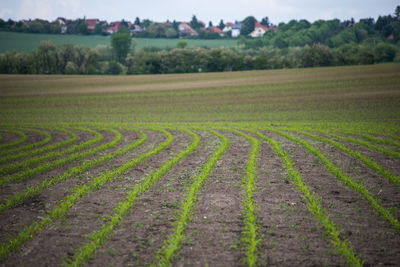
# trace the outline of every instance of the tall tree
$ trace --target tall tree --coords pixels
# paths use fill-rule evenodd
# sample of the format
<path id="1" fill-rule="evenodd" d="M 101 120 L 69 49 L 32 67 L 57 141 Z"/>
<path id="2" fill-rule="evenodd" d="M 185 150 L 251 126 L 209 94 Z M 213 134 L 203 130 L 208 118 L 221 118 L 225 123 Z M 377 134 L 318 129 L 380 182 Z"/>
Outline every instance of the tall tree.
<path id="1" fill-rule="evenodd" d="M 209 21 L 209 25 L 207 26 L 212 27 L 213 25 L 212 21 Z"/>
<path id="2" fill-rule="evenodd" d="M 253 32 L 255 28 L 255 23 L 258 21 L 252 16 L 248 16 L 242 21 L 242 25 L 240 33 L 242 36 L 246 36 L 252 32 Z"/>
<path id="3" fill-rule="evenodd" d="M 396 19 L 399 20 L 400 20 L 400 5 L 396 7 L 394 14 Z"/>
<path id="4" fill-rule="evenodd" d="M 111 45 L 113 48 L 116 54 L 117 58 L 119 62 L 123 63 L 129 51 L 131 44 L 132 39 L 131 38 L 129 34 L 130 33 L 116 33 L 111 36 Z"/>
<path id="5" fill-rule="evenodd" d="M 225 25 L 222 19 L 221 19 L 219 24 L 218 27 L 219 29 L 223 30 L 225 27 Z"/>
<path id="6" fill-rule="evenodd" d="M 196 16 L 194 15 L 193 15 L 191 20 L 190 25 L 193 29 L 198 29 L 202 27 L 202 26 L 198 21 Z"/>
<path id="7" fill-rule="evenodd" d="M 134 22 L 135 25 L 137 25 L 141 26 L 141 23 L 139 17 L 136 17 L 136 18 Z"/>
<path id="8" fill-rule="evenodd" d="M 270 26 L 270 22 L 268 16 L 266 16 L 266 17 L 262 19 L 260 23 L 265 26 L 269 27 Z"/>

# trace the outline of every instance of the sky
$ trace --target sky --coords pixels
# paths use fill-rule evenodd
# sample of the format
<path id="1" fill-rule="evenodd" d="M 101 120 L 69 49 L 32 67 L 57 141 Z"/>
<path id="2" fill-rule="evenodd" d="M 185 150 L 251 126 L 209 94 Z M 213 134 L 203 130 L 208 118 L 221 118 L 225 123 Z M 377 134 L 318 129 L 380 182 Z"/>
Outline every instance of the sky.
<path id="1" fill-rule="evenodd" d="M 268 16 L 271 23 L 287 22 L 293 19 L 306 19 L 311 22 L 320 19 L 327 20 L 337 18 L 343 20 L 353 18 L 357 21 L 361 18 L 372 17 L 376 19 L 380 15 L 393 14 L 396 6 L 400 4 L 400 0 L 218 0 L 203 0 L 197 1 L 189 0 L 72 0 L 0 0 L 0 18 L 6 20 L 10 18 L 14 20 L 39 18 L 51 21 L 60 16 L 70 19 L 83 18 L 98 18 L 104 20 L 111 21 L 124 19 L 132 22 L 137 16 L 141 19 L 149 19 L 153 21 L 162 22 L 167 20 L 190 21 L 193 15 L 207 23 L 211 21 L 215 24 L 222 20 L 228 22 L 240 21 L 250 15 L 254 16 L 259 20 Z"/>

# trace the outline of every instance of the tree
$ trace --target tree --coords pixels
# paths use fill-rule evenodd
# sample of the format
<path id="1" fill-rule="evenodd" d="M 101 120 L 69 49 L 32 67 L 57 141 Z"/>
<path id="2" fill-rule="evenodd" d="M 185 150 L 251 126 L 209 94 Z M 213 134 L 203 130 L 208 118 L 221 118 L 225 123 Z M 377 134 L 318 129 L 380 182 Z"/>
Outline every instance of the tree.
<path id="1" fill-rule="evenodd" d="M 135 21 L 134 22 L 135 25 L 141 26 L 141 23 L 139 17 L 136 17 Z"/>
<path id="2" fill-rule="evenodd" d="M 213 25 L 212 21 L 209 21 L 209 25 L 207 26 L 212 27 L 213 27 Z"/>
<path id="3" fill-rule="evenodd" d="M 240 33 L 242 36 L 246 36 L 252 32 L 253 32 L 255 28 L 255 23 L 258 21 L 252 16 L 247 16 L 242 22 L 242 26 L 240 32 Z"/>
<path id="4" fill-rule="evenodd" d="M 265 26 L 269 27 L 270 25 L 269 19 L 267 15 L 266 17 L 262 19 L 260 23 Z"/>
<path id="5" fill-rule="evenodd" d="M 94 33 L 97 34 L 102 34 L 103 31 L 102 26 L 100 23 L 97 23 L 95 26 Z"/>
<path id="6" fill-rule="evenodd" d="M 182 48 L 184 48 L 189 44 L 185 41 L 181 40 L 177 42 L 176 47 L 178 48 L 184 49 Z"/>
<path id="7" fill-rule="evenodd" d="M 396 19 L 399 20 L 400 20 L 400 5 L 396 7 L 394 14 Z"/>
<path id="8" fill-rule="evenodd" d="M 222 19 L 221 19 L 219 24 L 218 27 L 219 29 L 223 30 L 225 27 L 225 25 Z"/>
<path id="9" fill-rule="evenodd" d="M 173 27 L 169 27 L 171 28 L 168 28 L 165 32 L 166 37 L 169 38 L 174 38 L 178 37 L 178 33 Z"/>
<path id="10" fill-rule="evenodd" d="M 131 43 L 131 38 L 129 34 L 130 33 L 116 33 L 111 36 L 111 45 L 113 48 L 116 54 L 117 58 L 118 61 L 122 63 L 125 59 L 130 49 Z"/>
<path id="11" fill-rule="evenodd" d="M 86 24 L 85 20 L 80 20 L 78 24 L 77 29 L 78 34 L 86 35 L 89 34 L 87 22 Z"/>
<path id="12" fill-rule="evenodd" d="M 194 16 L 193 14 L 192 19 L 190 23 L 190 26 L 194 29 L 198 29 L 202 27 L 202 24 L 199 23 L 195 15 Z"/>

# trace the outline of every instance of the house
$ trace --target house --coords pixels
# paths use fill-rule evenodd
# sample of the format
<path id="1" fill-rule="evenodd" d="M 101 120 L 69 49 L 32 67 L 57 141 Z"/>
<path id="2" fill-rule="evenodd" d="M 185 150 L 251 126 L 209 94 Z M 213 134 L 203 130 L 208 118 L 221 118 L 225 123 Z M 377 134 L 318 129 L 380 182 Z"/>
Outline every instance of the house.
<path id="1" fill-rule="evenodd" d="M 115 21 L 117 22 L 111 22 L 109 27 L 107 28 L 106 32 L 109 34 L 113 34 L 117 32 L 119 27 L 121 23 L 120 21 Z"/>
<path id="2" fill-rule="evenodd" d="M 138 25 L 133 25 L 133 27 L 131 27 L 130 32 L 131 35 L 137 34 L 142 32 L 144 30 Z"/>
<path id="3" fill-rule="evenodd" d="M 55 22 L 58 22 L 61 26 L 61 33 L 64 34 L 67 32 L 67 21 L 66 19 L 62 17 L 58 17 Z"/>
<path id="4" fill-rule="evenodd" d="M 99 19 L 86 19 L 85 21 L 88 27 L 88 31 L 92 33 L 95 31 L 95 27 L 98 22 L 99 24 Z"/>
<path id="5" fill-rule="evenodd" d="M 240 32 L 242 25 L 241 23 L 236 23 L 232 25 L 232 37 L 236 38 L 237 37 L 240 35 Z"/>
<path id="6" fill-rule="evenodd" d="M 258 38 L 263 36 L 269 29 L 267 26 L 260 24 L 262 23 L 256 22 L 255 25 L 255 30 L 248 35 L 254 38 Z"/>
<path id="7" fill-rule="evenodd" d="M 219 34 L 220 37 L 224 37 L 225 34 L 224 33 L 222 30 L 215 26 L 211 26 L 213 27 L 209 27 L 208 31 L 211 32 Z"/>
<path id="8" fill-rule="evenodd" d="M 198 23 L 202 25 L 204 28 L 206 25 L 203 21 L 199 20 L 198 19 Z"/>
<path id="9" fill-rule="evenodd" d="M 230 31 L 232 31 L 232 29 L 233 23 L 229 22 L 228 21 L 225 25 L 224 29 L 223 30 L 224 33 L 226 33 Z"/>
<path id="10" fill-rule="evenodd" d="M 180 23 L 178 27 L 179 33 L 182 35 L 194 36 L 198 36 L 198 34 L 195 30 L 190 27 L 188 23 L 183 23 L 185 22 L 181 23 Z"/>

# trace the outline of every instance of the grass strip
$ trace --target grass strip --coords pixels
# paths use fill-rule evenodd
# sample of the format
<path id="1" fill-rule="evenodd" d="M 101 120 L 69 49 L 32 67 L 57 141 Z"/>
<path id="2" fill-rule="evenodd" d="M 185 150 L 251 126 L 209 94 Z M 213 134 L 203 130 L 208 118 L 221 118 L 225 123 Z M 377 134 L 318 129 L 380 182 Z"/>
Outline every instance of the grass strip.
<path id="1" fill-rule="evenodd" d="M 134 185 L 125 200 L 118 203 L 113 216 L 111 218 L 109 223 L 104 225 L 98 230 L 91 233 L 88 237 L 90 241 L 83 244 L 77 251 L 70 262 L 64 262 L 64 265 L 73 266 L 82 266 L 90 257 L 96 253 L 96 250 L 103 246 L 110 237 L 116 227 L 122 223 L 126 214 L 135 204 L 139 196 L 144 192 L 148 190 L 173 167 L 193 152 L 200 144 L 200 139 L 198 135 L 188 130 L 184 130 L 187 134 L 191 135 L 193 139 L 190 145 L 173 158 L 163 163 L 159 168 L 155 170 L 138 183 Z"/>
<path id="2" fill-rule="evenodd" d="M 50 179 L 46 179 L 37 183 L 37 184 L 32 186 L 28 186 L 23 192 L 13 195 L 8 198 L 3 199 L 4 204 L 0 204 L 0 214 L 4 213 L 5 211 L 15 207 L 21 204 L 26 200 L 40 194 L 44 190 L 54 185 L 62 182 L 70 178 L 78 175 L 100 164 L 127 153 L 142 144 L 147 140 L 147 136 L 141 130 L 140 133 L 141 137 L 136 141 L 127 146 L 112 153 L 109 153 L 98 158 L 88 161 L 83 162 L 81 165 L 69 168 L 66 172 L 59 176 L 54 177 Z M 118 134 L 115 139 L 111 142 L 86 152 L 84 152 L 85 156 L 89 156 L 104 150 L 109 149 L 117 145 L 122 139 L 122 135 L 118 132 Z"/>
<path id="3" fill-rule="evenodd" d="M 64 198 L 60 203 L 53 208 L 46 217 L 37 222 L 33 223 L 17 234 L 17 236 L 0 245 L 0 259 L 5 260 L 9 255 L 22 247 L 26 243 L 32 239 L 44 229 L 48 227 L 54 220 L 64 217 L 69 210 L 74 206 L 76 202 L 86 195 L 93 191 L 98 190 L 103 187 L 106 183 L 111 182 L 114 178 L 123 174 L 133 167 L 143 162 L 150 157 L 157 154 L 169 146 L 173 141 L 173 136 L 168 132 L 164 130 L 156 130 L 161 132 L 166 136 L 166 140 L 157 147 L 130 160 L 118 168 L 115 168 L 99 176 L 94 178 L 88 183 L 75 187 L 72 191 L 73 193 Z"/>
<path id="4" fill-rule="evenodd" d="M 34 176 L 45 172 L 52 169 L 56 168 L 85 157 L 85 153 L 80 152 L 78 153 L 72 154 L 66 157 L 55 160 L 51 162 L 48 162 L 37 167 L 32 169 L 26 168 L 23 171 L 5 176 L 0 179 L 0 186 L 10 183 L 22 181 Z M 96 137 L 86 142 L 79 145 L 76 145 L 64 151 L 60 152 L 53 152 L 38 158 L 34 158 L 20 163 L 10 165 L 4 168 L 8 172 L 22 167 L 26 167 L 33 164 L 44 160 L 48 157 L 54 158 L 53 157 L 67 154 L 85 149 L 91 146 L 100 142 L 104 137 L 102 134 L 88 129 L 87 131 L 93 133 Z M 116 130 L 109 129 L 109 131 L 115 134 L 119 134 Z"/>
<path id="5" fill-rule="evenodd" d="M 29 166 L 53 159 L 57 157 L 65 155 L 79 151 L 97 143 L 103 141 L 104 136 L 99 132 L 88 129 L 80 129 L 81 131 L 85 131 L 94 135 L 95 137 L 81 144 L 73 146 L 63 151 L 55 151 L 38 157 L 34 157 L 24 161 L 10 164 L 4 167 L 0 168 L 0 175 L 4 176 L 6 174 L 13 172 L 22 170 L 22 172 L 27 171 L 29 172 Z"/>
<path id="6" fill-rule="evenodd" d="M 31 150 L 37 147 L 44 145 L 48 143 L 52 140 L 52 136 L 49 132 L 41 130 L 35 129 L 23 129 L 30 132 L 32 132 L 37 133 L 44 136 L 45 138 L 42 140 L 23 146 L 10 150 L 1 152 L 0 155 L 0 156 L 9 155 L 14 155 L 17 153 L 24 151 Z"/>
<path id="7" fill-rule="evenodd" d="M 212 130 L 206 130 L 217 136 L 222 144 L 220 146 L 211 156 L 209 160 L 202 166 L 200 173 L 193 178 L 193 182 L 190 187 L 186 190 L 183 201 L 181 201 L 176 222 L 174 223 L 175 227 L 173 233 L 169 235 L 162 248 L 157 252 L 158 262 L 158 266 L 171 266 L 173 258 L 179 249 L 184 237 L 184 232 L 194 210 L 196 199 L 198 198 L 198 194 L 203 185 L 208 178 L 215 166 L 218 160 L 220 160 L 223 154 L 229 147 L 230 143 L 229 139 L 219 133 Z"/>
<path id="8" fill-rule="evenodd" d="M 308 151 L 320 159 L 324 165 L 327 170 L 336 177 L 336 178 L 350 189 L 358 193 L 369 203 L 373 210 L 389 223 L 389 225 L 395 229 L 396 231 L 400 232 L 400 224 L 398 220 L 394 217 L 390 211 L 379 204 L 379 200 L 368 192 L 367 188 L 363 185 L 355 181 L 350 177 L 344 173 L 316 148 L 303 139 L 296 137 L 285 132 L 270 128 L 265 129 L 276 133 L 290 140 L 299 144 Z"/>
<path id="9" fill-rule="evenodd" d="M 13 147 L 17 146 L 25 142 L 27 139 L 28 138 L 24 132 L 18 130 L 8 129 L 6 130 L 2 130 L 2 131 L 14 134 L 19 136 L 20 138 L 17 140 L 13 142 L 1 145 L 0 146 L 0 150 L 3 150 L 1 153 L 7 153 L 7 151 L 4 151 L 4 150 L 9 149 Z"/>
<path id="10" fill-rule="evenodd" d="M 22 153 L 17 154 L 9 155 L 0 159 L 0 163 L 3 163 L 8 161 L 12 161 L 26 157 L 30 156 L 31 157 L 51 151 L 68 145 L 73 143 L 77 141 L 77 136 L 74 132 L 64 129 L 58 129 L 56 130 L 67 134 L 70 138 L 61 142 L 60 142 L 40 148 L 33 151 L 22 152 Z"/>
<path id="11" fill-rule="evenodd" d="M 400 176 L 396 175 L 389 171 L 385 169 L 382 165 L 363 155 L 358 151 L 353 150 L 340 143 L 335 141 L 331 139 L 316 135 L 308 132 L 294 130 L 290 130 L 310 137 L 321 142 L 327 143 L 353 157 L 354 158 L 359 160 L 365 164 L 369 168 L 385 178 L 392 183 L 400 187 Z"/>
<path id="12" fill-rule="evenodd" d="M 252 131 L 258 136 L 267 142 L 278 155 L 281 159 L 287 172 L 291 182 L 296 186 L 298 191 L 303 194 L 305 201 L 310 212 L 318 222 L 324 229 L 327 236 L 330 240 L 331 245 L 337 253 L 343 255 L 347 263 L 351 266 L 362 266 L 363 263 L 355 253 L 350 242 L 339 235 L 343 231 L 338 228 L 332 220 L 330 220 L 329 215 L 325 208 L 322 207 L 321 198 L 316 195 L 304 181 L 303 176 L 296 169 L 290 157 L 282 148 L 280 144 L 276 141 L 258 132 Z"/>
<path id="13" fill-rule="evenodd" d="M 381 153 L 385 155 L 399 159 L 400 159 L 400 153 L 398 152 L 392 151 L 389 149 L 379 146 L 373 144 L 367 141 L 362 140 L 344 136 L 334 134 L 321 131 L 317 131 L 324 134 L 329 135 L 337 139 L 356 144 L 361 145 L 367 147 L 367 148 Z"/>
<path id="14" fill-rule="evenodd" d="M 257 206 L 254 201 L 254 192 L 256 191 L 257 169 L 257 158 L 259 157 L 261 142 L 257 139 L 242 132 L 235 130 L 229 130 L 232 132 L 245 138 L 250 142 L 252 146 L 250 151 L 248 155 L 248 160 L 246 164 L 246 177 L 243 182 L 243 191 L 245 198 L 243 204 L 244 225 L 243 236 L 242 241 L 244 242 L 246 251 L 246 257 L 245 259 L 249 267 L 250 266 L 257 266 L 257 248 L 261 241 L 262 240 L 260 234 L 256 232 L 258 231 L 256 210 Z"/>

